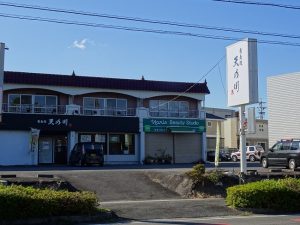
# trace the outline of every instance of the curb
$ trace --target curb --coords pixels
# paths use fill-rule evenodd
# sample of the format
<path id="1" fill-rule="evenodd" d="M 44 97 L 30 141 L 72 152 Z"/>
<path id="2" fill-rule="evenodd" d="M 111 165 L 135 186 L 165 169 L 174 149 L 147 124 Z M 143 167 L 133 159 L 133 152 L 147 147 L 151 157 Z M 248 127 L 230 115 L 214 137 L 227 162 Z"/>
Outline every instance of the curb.
<path id="1" fill-rule="evenodd" d="M 35 219 L 14 220 L 12 220 L 0 221 L 0 225 L 31 225 L 52 224 L 75 224 L 79 223 L 96 222 L 105 222 L 110 221 L 116 219 L 118 219 L 118 217 L 113 211 L 110 211 L 106 212 L 102 212 L 97 215 L 89 216 L 91 215 L 71 216 L 59 216 L 43 218 Z"/>

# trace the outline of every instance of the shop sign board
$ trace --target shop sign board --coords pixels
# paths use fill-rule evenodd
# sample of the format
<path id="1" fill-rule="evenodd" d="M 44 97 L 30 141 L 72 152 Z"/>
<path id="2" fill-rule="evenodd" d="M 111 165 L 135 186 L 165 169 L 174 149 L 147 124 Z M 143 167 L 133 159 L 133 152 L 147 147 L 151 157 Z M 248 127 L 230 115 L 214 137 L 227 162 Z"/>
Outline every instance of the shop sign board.
<path id="1" fill-rule="evenodd" d="M 43 131 L 57 131 L 61 132 L 68 131 L 93 132 L 110 132 L 139 133 L 139 121 L 138 117 L 109 117 L 103 116 L 93 117 L 89 116 L 67 115 L 57 115 L 35 114 L 24 114 L 6 113 L 2 115 L 4 123 L 0 123 L 0 130 L 27 130 L 33 127 L 39 129 Z"/>
<path id="2" fill-rule="evenodd" d="M 257 43 L 256 39 L 245 39 L 226 47 L 227 74 L 228 107 L 230 107 L 256 103 L 258 102 L 258 78 L 257 55 Z"/>
<path id="3" fill-rule="evenodd" d="M 144 132 L 164 133 L 169 132 L 192 133 L 201 133 L 206 131 L 205 120 L 195 119 L 168 119 L 156 118 L 152 118 L 150 119 L 144 119 L 143 122 Z"/>

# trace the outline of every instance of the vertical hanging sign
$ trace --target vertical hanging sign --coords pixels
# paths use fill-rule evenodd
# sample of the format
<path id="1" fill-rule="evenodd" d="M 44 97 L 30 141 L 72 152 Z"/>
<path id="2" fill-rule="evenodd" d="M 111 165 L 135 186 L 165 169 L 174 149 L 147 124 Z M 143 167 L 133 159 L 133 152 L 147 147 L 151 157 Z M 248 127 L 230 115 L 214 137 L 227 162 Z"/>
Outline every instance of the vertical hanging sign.
<path id="1" fill-rule="evenodd" d="M 4 75 L 4 59 L 5 45 L 4 43 L 0 43 L 0 122 L 2 122 L 2 111 L 3 95 L 3 91 Z"/>
<path id="2" fill-rule="evenodd" d="M 257 43 L 256 39 L 245 39 L 226 47 L 227 69 L 227 79 L 228 101 L 228 107 L 257 103 L 258 101 L 258 80 L 257 57 Z"/>
<path id="3" fill-rule="evenodd" d="M 227 85 L 228 95 L 228 107 L 239 106 L 240 126 L 240 143 L 241 161 L 240 159 L 241 174 L 245 174 L 247 170 L 246 157 L 246 140 L 244 124 L 245 120 L 245 106 L 249 104 L 258 103 L 258 77 L 257 54 L 257 39 L 245 39 L 226 47 L 227 73 Z"/>

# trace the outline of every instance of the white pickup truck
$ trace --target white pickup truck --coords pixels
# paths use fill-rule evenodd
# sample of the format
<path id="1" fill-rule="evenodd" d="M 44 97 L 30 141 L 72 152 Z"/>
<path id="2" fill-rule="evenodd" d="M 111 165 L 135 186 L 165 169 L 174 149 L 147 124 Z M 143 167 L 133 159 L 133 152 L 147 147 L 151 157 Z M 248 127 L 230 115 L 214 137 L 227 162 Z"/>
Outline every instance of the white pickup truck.
<path id="1" fill-rule="evenodd" d="M 246 159 L 252 162 L 257 161 L 255 160 L 260 160 L 260 157 L 264 151 L 264 150 L 261 146 L 257 145 L 253 146 L 247 146 L 246 155 Z M 236 162 L 236 161 L 240 160 L 240 155 L 241 155 L 240 151 L 235 152 L 231 153 L 231 157 L 232 161 Z"/>

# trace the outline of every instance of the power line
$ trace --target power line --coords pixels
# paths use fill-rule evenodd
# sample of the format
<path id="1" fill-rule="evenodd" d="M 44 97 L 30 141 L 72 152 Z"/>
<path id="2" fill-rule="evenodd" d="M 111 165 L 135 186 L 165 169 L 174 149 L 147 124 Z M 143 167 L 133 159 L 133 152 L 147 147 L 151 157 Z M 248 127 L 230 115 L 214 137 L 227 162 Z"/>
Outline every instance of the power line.
<path id="1" fill-rule="evenodd" d="M 300 6 L 292 5 L 288 5 L 275 3 L 263 2 L 254 1 L 240 0 L 213 0 L 211 1 L 222 2 L 229 3 L 242 4 L 253 5 L 262 6 L 266 6 L 282 8 L 288 9 L 299 10 L 300 8 Z"/>
<path id="2" fill-rule="evenodd" d="M 175 26 L 179 27 L 192 28 L 212 30 L 229 32 L 238 33 L 250 34 L 268 36 L 278 37 L 291 38 L 299 39 L 300 35 L 290 34 L 277 33 L 260 31 L 250 30 L 245 30 L 233 28 L 225 27 L 211 26 L 196 24 L 192 24 L 179 22 L 162 20 L 148 19 L 136 17 L 131 17 L 115 15 L 106 14 L 102 14 L 91 12 L 63 9 L 46 7 L 35 5 L 20 4 L 7 2 L 1 2 L 0 0 L 0 5 L 9 7 L 13 7 L 45 11 L 53 12 L 70 14 L 88 16 L 96 17 L 113 19 L 130 21 L 147 23 L 165 25 Z"/>
<path id="3" fill-rule="evenodd" d="M 206 77 L 220 64 L 223 59 L 224 61 L 225 55 L 221 57 L 217 62 L 217 63 L 212 66 L 201 78 L 188 88 L 184 91 L 175 97 L 168 101 L 164 103 L 160 104 L 156 107 L 153 108 L 157 108 L 167 104 L 177 99 L 190 90 L 195 86 L 202 80 Z"/>
<path id="4" fill-rule="evenodd" d="M 244 41 L 242 38 L 223 36 L 212 35 L 196 33 L 185 32 L 177 31 L 166 30 L 148 29 L 144 28 L 132 27 L 113 25 L 94 23 L 66 20 L 56 19 L 41 17 L 36 17 L 21 15 L 0 13 L 0 17 L 17 19 L 34 21 L 54 23 L 60 24 L 71 25 L 84 26 L 88 27 L 101 28 L 113 29 L 130 31 L 139 32 L 149 33 L 164 34 L 181 36 L 185 36 L 201 38 L 221 40 Z M 257 40 L 258 43 L 278 45 L 292 46 L 296 47 L 300 47 L 300 43 L 294 42 L 281 41 L 265 40 Z"/>
<path id="5" fill-rule="evenodd" d="M 218 63 L 218 68 L 220 80 L 224 91 L 225 97 L 226 95 L 226 91 L 222 76 L 221 71 L 219 64 Z"/>

